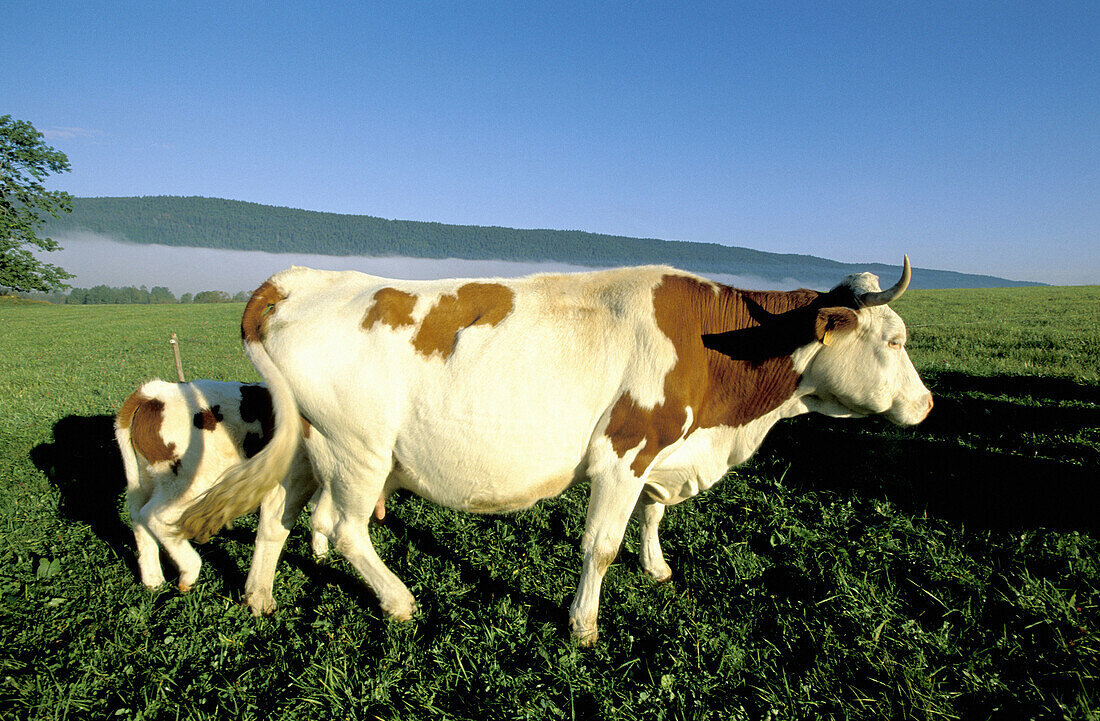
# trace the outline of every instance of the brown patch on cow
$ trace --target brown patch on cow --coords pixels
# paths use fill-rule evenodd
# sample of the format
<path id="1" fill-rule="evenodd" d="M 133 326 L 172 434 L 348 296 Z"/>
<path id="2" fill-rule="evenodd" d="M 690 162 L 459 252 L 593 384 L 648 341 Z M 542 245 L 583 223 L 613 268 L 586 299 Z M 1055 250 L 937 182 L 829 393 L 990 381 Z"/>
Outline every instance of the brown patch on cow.
<path id="1" fill-rule="evenodd" d="M 160 433 L 163 422 L 164 404 L 161 400 L 144 397 L 139 391 L 132 394 L 124 403 L 116 419 L 116 427 L 130 430 L 131 443 L 135 450 L 150 463 L 167 462 L 175 460 L 175 443 L 165 443 Z"/>
<path id="2" fill-rule="evenodd" d="M 301 432 L 304 439 L 309 439 L 311 435 L 311 430 L 312 426 L 310 422 L 304 417 L 300 417 L 302 428 Z"/>
<path id="3" fill-rule="evenodd" d="M 224 418 L 220 411 L 220 405 L 215 405 L 208 409 L 202 409 L 194 415 L 193 420 L 194 425 L 199 429 L 212 432 L 216 429 L 218 423 L 222 421 Z"/>
<path id="4" fill-rule="evenodd" d="M 694 415 L 688 434 L 695 429 L 722 426 L 740 427 L 770 412 L 793 395 L 800 379 L 790 358 L 794 350 L 815 340 L 818 311 L 826 296 L 815 291 L 801 290 L 786 292 L 743 291 L 677 275 L 666 275 L 654 290 L 653 303 L 656 325 L 674 345 L 677 361 L 664 380 L 664 401 L 650 409 L 641 408 L 629 394 L 622 395 L 613 406 L 606 434 L 619 457 L 643 444 L 630 469 L 639 477 L 661 451 L 682 437 L 687 417 L 685 407 L 692 407 Z"/>
<path id="5" fill-rule="evenodd" d="M 476 325 L 497 326 L 514 308 L 514 292 L 504 285 L 492 283 L 468 283 L 458 288 L 456 293 L 441 296 L 425 317 L 412 341 L 414 348 L 427 358 L 438 352 L 445 361 L 453 353 L 460 330 Z"/>
<path id="6" fill-rule="evenodd" d="M 241 323 L 241 335 L 243 341 L 262 343 L 265 335 L 265 325 L 268 318 L 278 303 L 287 297 L 269 281 L 266 281 L 254 291 L 244 310 Z"/>
<path id="7" fill-rule="evenodd" d="M 726 288 L 720 293 L 717 312 L 708 316 L 702 330 L 703 334 L 727 333 L 732 330 L 751 335 L 752 349 L 738 357 L 710 349 L 706 351 L 708 368 L 705 401 L 699 409 L 695 427 L 742 426 L 774 410 L 795 393 L 801 376 L 794 368 L 791 353 L 814 340 L 813 329 L 819 293 L 805 290 L 782 292 L 742 291 Z M 700 336 L 693 339 L 693 346 L 702 345 Z"/>
<path id="8" fill-rule="evenodd" d="M 413 325 L 414 321 L 411 314 L 418 296 L 394 288 L 386 287 L 375 292 L 372 298 L 373 302 L 365 315 L 361 325 L 364 330 L 370 330 L 375 324 L 380 322 L 394 329 Z"/>
<path id="9" fill-rule="evenodd" d="M 670 403 L 666 394 L 666 402 L 647 410 L 641 408 L 629 394 L 625 394 L 614 404 L 606 433 L 616 454 L 621 458 L 630 450 L 645 442 L 630 466 L 636 476 L 640 478 L 659 452 L 679 439 L 687 419 L 685 404 Z"/>

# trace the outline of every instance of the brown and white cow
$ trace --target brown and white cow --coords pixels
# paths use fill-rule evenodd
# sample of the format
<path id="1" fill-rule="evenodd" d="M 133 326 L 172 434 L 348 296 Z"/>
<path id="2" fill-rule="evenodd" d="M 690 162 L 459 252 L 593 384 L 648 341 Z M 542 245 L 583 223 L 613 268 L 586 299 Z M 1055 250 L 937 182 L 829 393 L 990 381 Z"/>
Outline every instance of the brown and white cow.
<path id="1" fill-rule="evenodd" d="M 202 380 L 176 384 L 152 379 L 129 396 L 116 417 L 115 428 L 127 480 L 127 500 L 135 538 L 141 581 L 151 589 L 164 583 L 158 541 L 179 569 L 179 589 L 187 592 L 195 583 L 202 563 L 198 554 L 174 527 L 179 515 L 194 499 L 210 488 L 225 469 L 259 452 L 273 434 L 274 418 L 270 396 L 264 385 Z M 317 487 L 307 456 L 302 451 L 290 457 L 286 477 L 262 498 L 254 555 L 245 588 L 245 599 L 255 614 L 268 613 L 276 608 L 271 592 L 277 561 L 289 531 L 302 508 Z M 321 556 L 327 551 L 327 537 L 315 533 L 313 550 Z M 236 516 L 254 510 L 248 507 Z"/>
<path id="2" fill-rule="evenodd" d="M 907 257 L 901 281 L 884 293 L 871 273 L 848 276 L 832 291 L 755 292 L 733 289 L 668 267 L 646 267 L 506 280 L 397 281 L 355 273 L 293 268 L 273 276 L 255 291 L 242 316 L 242 334 L 247 353 L 271 388 L 278 421 L 272 444 L 253 459 L 228 471 L 213 489 L 184 513 L 179 524 L 188 538 L 213 533 L 242 508 L 252 505 L 280 480 L 298 445 L 300 412 L 316 431 L 305 441 L 323 487 L 313 521 L 360 572 L 390 616 L 407 620 L 415 611 L 414 597 L 376 555 L 367 532 L 372 509 L 396 489 L 404 489 L 448 507 L 486 513 L 523 509 L 588 478 L 591 482 L 579 586 L 569 614 L 572 633 L 583 645 L 595 641 L 601 580 L 618 551 L 631 512 L 641 518 L 642 567 L 657 580 L 670 577 L 656 533 L 665 508 L 714 485 L 730 467 L 747 460 L 776 421 L 812 410 L 834 416 L 883 415 L 899 425 L 918 424 L 933 405 L 904 348 L 907 329 L 887 304 L 905 291 L 911 274 Z"/>

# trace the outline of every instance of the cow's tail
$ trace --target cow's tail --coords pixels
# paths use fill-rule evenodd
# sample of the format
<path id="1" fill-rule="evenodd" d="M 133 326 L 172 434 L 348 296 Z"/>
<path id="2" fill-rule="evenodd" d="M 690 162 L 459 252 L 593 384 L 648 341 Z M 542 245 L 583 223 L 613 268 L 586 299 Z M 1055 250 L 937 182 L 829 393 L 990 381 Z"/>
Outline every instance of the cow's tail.
<path id="1" fill-rule="evenodd" d="M 177 526 L 183 536 L 203 542 L 234 519 L 255 510 L 267 494 L 284 479 L 299 448 L 301 423 L 297 404 L 288 381 L 268 353 L 264 345 L 262 326 L 277 301 L 264 291 L 273 287 L 266 283 L 254 293 L 246 308 L 242 324 L 242 335 L 246 353 L 263 378 L 271 395 L 275 419 L 274 433 L 267 445 L 256 455 L 227 469 L 212 487 L 192 503 L 181 516 Z"/>

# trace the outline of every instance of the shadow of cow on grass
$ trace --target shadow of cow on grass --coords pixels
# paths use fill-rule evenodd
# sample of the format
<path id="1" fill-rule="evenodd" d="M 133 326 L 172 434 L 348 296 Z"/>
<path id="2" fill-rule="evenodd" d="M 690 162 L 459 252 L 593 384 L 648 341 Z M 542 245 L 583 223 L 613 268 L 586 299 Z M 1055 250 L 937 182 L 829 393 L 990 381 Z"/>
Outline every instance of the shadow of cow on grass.
<path id="1" fill-rule="evenodd" d="M 882 424 L 858 426 L 841 420 L 800 418 L 778 425 L 766 441 L 761 456 L 766 473 L 786 471 L 786 481 L 800 490 L 855 491 L 871 497 L 884 497 L 911 514 L 926 513 L 973 528 L 996 530 L 1044 528 L 1095 532 L 1100 529 L 1100 517 L 1084 499 L 1092 496 L 1100 471 L 1100 388 L 1066 380 L 1022 377 L 974 377 L 959 373 L 924 374 L 937 404 L 925 422 L 914 429 L 893 429 Z"/>
<path id="2" fill-rule="evenodd" d="M 1100 529 L 1100 518 L 1086 502 L 1100 474 L 1100 445 L 1088 439 L 1100 429 L 1100 388 L 1058 379 L 1001 377 L 985 378 L 955 373 L 927 374 L 937 405 L 925 423 L 913 429 L 896 429 L 883 423 L 863 425 L 819 417 L 788 420 L 774 428 L 757 457 L 745 471 L 775 478 L 785 474 L 786 483 L 796 490 L 850 492 L 887 499 L 911 514 L 926 513 L 973 528 L 1000 529 L 1046 528 L 1095 532 Z M 86 525 L 137 573 L 132 531 L 124 521 L 125 478 L 110 416 L 69 416 L 55 423 L 52 442 L 40 444 L 31 451 L 32 462 L 59 489 L 61 518 Z M 431 530 L 401 516 L 402 499 L 395 496 L 389 530 L 398 541 L 426 554 L 459 564 L 463 576 L 484 585 L 486 594 L 515 594 L 516 600 L 536 609 L 539 618 L 551 619 L 559 609 L 550 600 L 534 597 L 440 544 Z M 289 549 L 284 559 L 316 585 L 334 584 L 357 598 L 364 593 L 358 578 Z M 246 569 L 217 542 L 203 547 L 202 555 L 230 589 L 243 589 Z M 240 529 L 221 534 L 229 542 L 252 546 L 252 532 Z"/>

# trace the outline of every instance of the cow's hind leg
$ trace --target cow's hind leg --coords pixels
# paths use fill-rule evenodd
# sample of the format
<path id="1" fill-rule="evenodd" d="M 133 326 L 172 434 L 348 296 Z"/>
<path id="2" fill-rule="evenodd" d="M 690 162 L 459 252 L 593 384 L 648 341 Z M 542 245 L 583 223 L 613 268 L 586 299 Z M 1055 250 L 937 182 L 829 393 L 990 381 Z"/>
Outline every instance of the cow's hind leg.
<path id="1" fill-rule="evenodd" d="M 305 458 L 296 461 L 286 479 L 266 496 L 260 506 L 258 524 L 252 560 L 245 586 L 244 600 L 256 616 L 271 614 L 277 609 L 272 590 L 277 564 L 290 531 L 315 489 L 312 476 L 304 472 Z"/>
<path id="2" fill-rule="evenodd" d="M 664 559 L 658 535 L 658 527 L 666 509 L 665 505 L 643 496 L 638 502 L 635 512 L 640 524 L 640 559 L 642 567 L 647 574 L 659 582 L 668 581 L 672 575 L 672 571 Z"/>
<path id="3" fill-rule="evenodd" d="M 319 490 L 310 501 L 314 508 L 311 544 L 314 555 L 318 558 L 324 558 L 329 552 L 329 534 L 332 530 L 331 525 L 325 527 L 323 519 L 331 516 L 331 508 L 321 508 L 319 501 L 322 494 Z M 376 521 L 382 522 L 385 516 L 385 499 L 384 494 L 375 504 L 374 517 Z"/>
<path id="4" fill-rule="evenodd" d="M 314 517 L 314 527 L 332 539 L 335 547 L 356 569 L 379 599 L 380 606 L 387 615 L 398 620 L 409 620 L 416 612 L 415 599 L 400 579 L 387 568 L 374 549 L 369 534 L 369 522 L 383 493 L 385 483 L 393 467 L 393 455 L 363 451 L 337 456 L 338 451 L 325 441 L 318 442 L 316 432 L 307 444 L 315 470 L 321 479 L 323 488 Z"/>
<path id="5" fill-rule="evenodd" d="M 416 611 L 415 599 L 400 579 L 387 568 L 374 549 L 369 535 L 368 524 L 374 508 L 374 500 L 366 498 L 374 492 L 372 483 L 372 490 L 368 492 L 349 494 L 340 493 L 337 500 L 337 518 L 334 528 L 335 548 L 351 562 L 377 596 L 381 607 L 386 614 L 397 620 L 410 620 Z M 381 492 L 381 483 L 377 483 L 377 491 Z"/>

